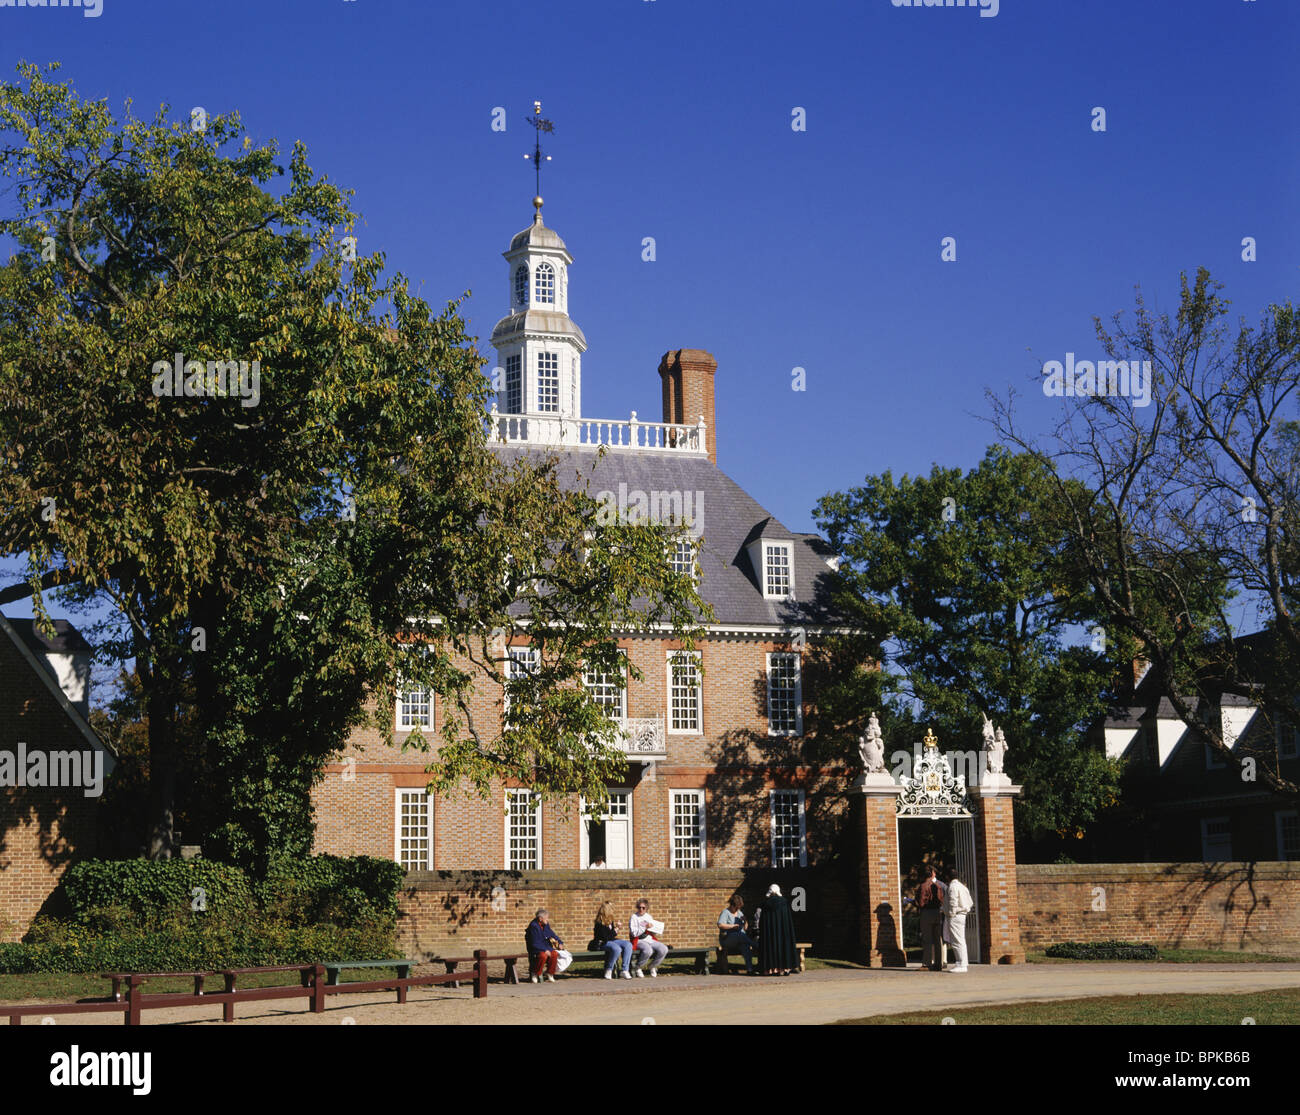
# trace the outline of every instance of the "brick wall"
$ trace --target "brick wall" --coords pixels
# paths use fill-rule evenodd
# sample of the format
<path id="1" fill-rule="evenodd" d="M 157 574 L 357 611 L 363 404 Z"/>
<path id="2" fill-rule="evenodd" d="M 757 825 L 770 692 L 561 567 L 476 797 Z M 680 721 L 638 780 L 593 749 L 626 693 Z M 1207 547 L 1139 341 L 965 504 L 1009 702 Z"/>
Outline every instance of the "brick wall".
<path id="1" fill-rule="evenodd" d="M 493 952 L 521 950 L 526 925 L 541 906 L 550 910 L 551 922 L 573 951 L 586 950 L 596 911 L 602 900 L 612 901 L 618 921 L 626 922 L 638 897 L 649 898 L 652 915 L 665 923 L 665 942 L 680 947 L 699 947 L 717 944 L 717 916 L 737 889 L 745 897 L 745 909 L 751 916 L 772 881 L 780 885 L 784 894 L 806 908 L 793 913 L 798 939 L 812 942 L 818 955 L 839 955 L 851 952 L 858 932 L 852 880 L 830 869 L 742 870 L 712 869 L 687 873 L 663 871 L 543 871 L 525 874 L 501 871 L 421 872 L 408 874 L 399 914 L 399 935 L 403 950 L 412 956 L 465 955 L 479 946 Z M 795 887 L 803 887 L 802 896 L 795 896 Z"/>
<path id="2" fill-rule="evenodd" d="M 632 864 L 639 870 L 667 869 L 671 863 L 670 801 L 672 790 L 704 790 L 708 867 L 734 868 L 771 862 L 770 789 L 804 789 L 808 863 L 817 863 L 834 851 L 843 829 L 852 774 L 838 766 L 810 764 L 804 757 L 803 739 L 768 735 L 766 700 L 766 654 L 790 645 L 753 638 L 714 637 L 698 647 L 703 666 L 700 732 L 666 734 L 668 758 L 646 768 L 631 762 L 619 789 L 631 792 Z M 395 790 L 425 786 L 428 753 L 401 750 L 402 732 L 395 745 L 384 745 L 377 730 L 354 731 L 339 762 L 329 764 L 313 795 L 317 826 L 316 850 L 331 853 L 394 856 Z M 504 784 L 493 784 L 489 801 L 458 793 L 438 795 L 434 803 L 434 868 L 441 870 L 493 870 L 505 866 Z M 668 718 L 668 655 L 681 645 L 663 638 L 628 638 L 620 640 L 629 660 L 645 673 L 627 692 L 627 716 Z M 542 806 L 542 868 L 549 871 L 581 868 L 581 839 L 574 798 L 567 804 L 549 801 Z M 471 694 L 471 707 L 477 725 L 497 725 L 501 713 L 499 687 L 481 684 Z M 433 727 L 425 736 L 436 742 L 444 711 L 435 702 Z"/>
<path id="3" fill-rule="evenodd" d="M 1119 939 L 1172 947 L 1294 951 L 1300 947 L 1300 862 L 1257 862 L 1209 864 L 1019 865 L 1017 874 L 1021 941 L 1026 948 L 1040 948 L 1060 941 Z"/>
<path id="4" fill-rule="evenodd" d="M 85 797 L 80 788 L 0 787 L 0 941 L 18 940 L 52 894 L 73 858 L 93 855 L 97 799 Z M 69 719 L 47 687 L 5 635 L 0 632 L 0 750 L 16 754 L 18 741 L 26 742 L 29 753 L 38 749 L 85 751 L 91 746 Z"/>

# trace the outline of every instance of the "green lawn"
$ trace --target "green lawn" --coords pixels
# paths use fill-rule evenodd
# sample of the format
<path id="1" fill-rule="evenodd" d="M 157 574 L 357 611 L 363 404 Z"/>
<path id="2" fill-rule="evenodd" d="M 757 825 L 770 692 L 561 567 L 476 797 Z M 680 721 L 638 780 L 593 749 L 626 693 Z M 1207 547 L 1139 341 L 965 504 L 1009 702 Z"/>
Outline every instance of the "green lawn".
<path id="1" fill-rule="evenodd" d="M 1234 994 L 1191 994 L 1116 996 L 874 1016 L 842 1020 L 838 1025 L 936 1025 L 946 1017 L 961 1025 L 1241 1025 L 1247 1016 L 1260 1025 L 1295 1025 L 1300 1022 L 1300 989 Z"/>

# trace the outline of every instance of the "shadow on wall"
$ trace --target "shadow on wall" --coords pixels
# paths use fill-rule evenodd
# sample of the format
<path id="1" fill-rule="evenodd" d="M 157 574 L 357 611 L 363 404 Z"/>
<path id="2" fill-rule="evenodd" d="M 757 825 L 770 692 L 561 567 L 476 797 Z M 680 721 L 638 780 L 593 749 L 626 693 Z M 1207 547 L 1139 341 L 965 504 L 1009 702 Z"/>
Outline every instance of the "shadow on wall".
<path id="1" fill-rule="evenodd" d="M 745 866 L 746 885 L 741 891 L 750 917 L 774 881 L 791 900 L 799 939 L 812 939 L 824 955 L 856 956 L 863 934 L 856 896 L 861 818 L 851 787 L 858 774 L 856 738 L 861 726 L 840 724 L 812 703 L 805 702 L 802 735 L 772 735 L 751 728 L 725 731 L 709 749 L 710 770 L 704 781 L 710 807 L 706 823 L 710 848 L 727 848 L 731 858 L 739 853 Z M 806 865 L 775 866 L 771 790 L 803 789 Z M 752 720 L 767 721 L 767 678 L 761 675 L 752 681 L 748 695 Z M 812 654 L 805 654 L 803 672 L 805 696 L 819 691 L 819 676 L 827 667 Z M 794 895 L 794 888 L 803 886 L 803 895 Z"/>
<path id="2" fill-rule="evenodd" d="M 1256 889 L 1257 864 L 1253 861 L 1238 865 L 1205 863 L 1199 876 L 1188 880 L 1177 891 L 1174 945 L 1179 945 L 1191 935 L 1192 922 L 1198 910 L 1220 905 L 1224 914 L 1217 944 L 1228 944 L 1230 935 L 1236 939 L 1230 942 L 1243 949 L 1247 944 L 1266 945 L 1270 943 L 1267 939 L 1253 935 L 1251 923 L 1257 912 L 1270 909 L 1271 901 L 1268 895 L 1260 896 Z M 1234 913 L 1240 920 L 1240 929 L 1230 934 L 1230 926 L 1235 922 Z M 1170 865 L 1165 874 L 1179 874 L 1177 865 Z M 1220 888 L 1226 888 L 1226 897 L 1213 893 Z M 1197 934 L 1195 941 L 1200 944 L 1205 938 Z"/>

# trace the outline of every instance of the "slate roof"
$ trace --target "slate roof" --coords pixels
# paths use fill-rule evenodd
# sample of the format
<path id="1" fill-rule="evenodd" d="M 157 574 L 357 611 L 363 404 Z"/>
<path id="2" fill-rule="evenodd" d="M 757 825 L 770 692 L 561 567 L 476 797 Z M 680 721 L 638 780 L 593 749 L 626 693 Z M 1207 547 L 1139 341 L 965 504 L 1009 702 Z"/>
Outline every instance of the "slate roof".
<path id="1" fill-rule="evenodd" d="M 824 541 L 815 536 L 789 530 L 706 457 L 675 453 L 610 450 L 597 461 L 598 449 L 497 445 L 493 447 L 503 460 L 552 454 L 558 459 L 557 477 L 569 489 L 586 482 L 588 492 L 595 497 L 605 490 L 618 496 L 620 482 L 632 491 L 690 493 L 696 533 L 704 538 L 698 559 L 701 570 L 700 595 L 714 608 L 716 624 L 766 626 L 823 625 L 843 622 L 830 607 L 830 587 L 835 574 L 819 550 L 830 552 Z M 788 540 L 792 543 L 794 596 L 787 600 L 766 600 L 745 546 L 755 537 Z"/>
<path id="2" fill-rule="evenodd" d="M 77 629 L 66 619 L 53 619 L 55 632 L 53 638 L 48 638 L 36 629 L 34 620 L 25 618 L 9 618 L 8 622 L 28 647 L 37 653 L 72 654 L 91 653 L 91 648 Z"/>

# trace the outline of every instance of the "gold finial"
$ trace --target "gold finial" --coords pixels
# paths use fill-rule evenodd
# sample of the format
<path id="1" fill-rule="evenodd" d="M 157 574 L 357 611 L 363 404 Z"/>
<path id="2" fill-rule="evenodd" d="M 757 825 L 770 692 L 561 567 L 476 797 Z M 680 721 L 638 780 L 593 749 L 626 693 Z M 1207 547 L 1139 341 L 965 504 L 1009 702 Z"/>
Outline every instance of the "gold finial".
<path id="1" fill-rule="evenodd" d="M 929 749 L 937 748 L 938 741 L 937 737 L 933 734 L 932 728 L 928 727 L 923 741 L 926 748 Z"/>

